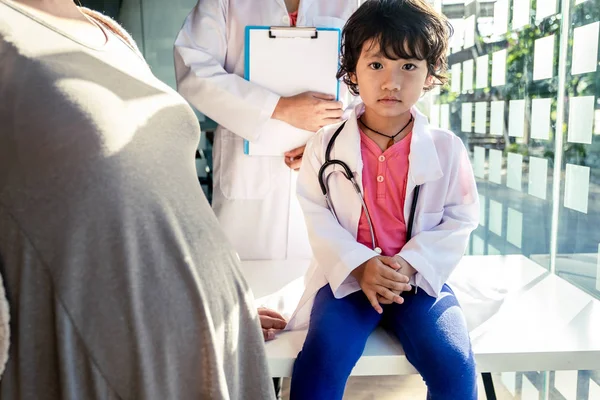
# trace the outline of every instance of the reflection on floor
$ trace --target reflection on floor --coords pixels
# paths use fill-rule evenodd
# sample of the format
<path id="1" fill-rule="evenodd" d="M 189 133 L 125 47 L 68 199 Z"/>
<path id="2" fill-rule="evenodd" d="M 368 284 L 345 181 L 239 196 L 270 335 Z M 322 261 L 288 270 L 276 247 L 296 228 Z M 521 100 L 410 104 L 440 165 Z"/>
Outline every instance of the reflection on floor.
<path id="1" fill-rule="evenodd" d="M 600 400 L 600 371 L 558 371 L 549 373 L 527 372 L 510 372 L 499 374 L 492 374 L 496 393 L 498 400 L 537 400 L 541 399 L 552 400 Z M 409 376 L 353 377 L 349 380 L 343 400 L 426 400 L 426 388 L 420 376 L 416 375 Z M 288 400 L 290 380 L 286 378 L 283 383 L 282 400 Z M 480 377 L 479 382 L 479 400 L 485 400 L 486 398 L 482 382 Z M 546 388 L 550 391 L 548 397 L 544 395 Z"/>
<path id="2" fill-rule="evenodd" d="M 420 376 L 416 375 L 408 376 L 392 376 L 370 377 L 353 377 L 349 380 L 344 398 L 344 400 L 426 400 L 426 388 Z M 497 400 L 511 400 L 514 398 L 510 394 L 501 384 L 498 377 L 494 376 L 496 387 Z M 284 379 L 283 387 L 282 400 L 289 400 L 289 389 L 290 379 Z M 486 400 L 483 384 L 479 378 L 479 400 Z"/>

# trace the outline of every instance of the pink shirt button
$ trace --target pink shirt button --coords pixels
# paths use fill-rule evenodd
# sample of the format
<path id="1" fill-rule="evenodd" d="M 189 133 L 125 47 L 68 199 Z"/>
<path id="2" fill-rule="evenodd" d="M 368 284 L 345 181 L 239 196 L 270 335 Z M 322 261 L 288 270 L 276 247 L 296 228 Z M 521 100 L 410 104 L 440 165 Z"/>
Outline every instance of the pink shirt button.
<path id="1" fill-rule="evenodd" d="M 386 158 L 385 157 L 384 155 L 380 155 L 379 157 L 379 161 L 382 162 L 384 162 Z"/>
<path id="2" fill-rule="evenodd" d="M 380 183 L 384 181 L 384 177 L 382 175 L 378 175 L 380 176 L 377 176 L 377 181 Z"/>

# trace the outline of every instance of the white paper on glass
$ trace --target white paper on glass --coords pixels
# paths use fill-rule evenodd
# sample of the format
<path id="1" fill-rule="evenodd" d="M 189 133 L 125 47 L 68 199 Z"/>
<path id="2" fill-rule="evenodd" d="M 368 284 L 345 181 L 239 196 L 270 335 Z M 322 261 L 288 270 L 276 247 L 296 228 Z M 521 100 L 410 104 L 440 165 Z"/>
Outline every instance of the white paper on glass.
<path id="1" fill-rule="evenodd" d="M 474 66 L 474 62 L 472 59 L 464 62 L 462 68 L 463 72 L 462 89 L 463 93 L 473 90 L 473 82 Z"/>
<path id="2" fill-rule="evenodd" d="M 506 63 L 507 53 L 506 49 L 504 49 L 493 53 L 492 58 L 492 86 L 500 86 L 505 84 L 506 80 Z"/>
<path id="3" fill-rule="evenodd" d="M 523 219 L 523 214 L 515 209 L 508 207 L 507 212 L 507 241 L 512 244 L 521 249 L 522 243 Z"/>
<path id="4" fill-rule="evenodd" d="M 513 0 L 513 10 L 512 29 L 516 30 L 520 28 L 529 24 L 530 20 L 530 0 Z"/>
<path id="5" fill-rule="evenodd" d="M 588 399 L 600 399 L 600 385 L 591 379 L 589 381 L 589 395 Z M 596 290 L 600 290 L 600 262 L 598 265 L 598 272 L 596 276 Z"/>
<path id="6" fill-rule="evenodd" d="M 430 125 L 434 126 L 435 127 L 439 127 L 440 117 L 440 105 L 438 104 L 432 104 L 430 108 Z"/>
<path id="7" fill-rule="evenodd" d="M 505 372 L 501 373 L 501 380 L 505 388 L 511 393 L 513 397 L 516 396 L 516 372 Z"/>
<path id="8" fill-rule="evenodd" d="M 487 221 L 486 212 L 486 197 L 483 195 L 479 194 L 480 212 L 479 225 L 484 226 L 486 226 L 486 219 Z"/>
<path id="9" fill-rule="evenodd" d="M 524 137 L 525 117 L 525 100 L 511 100 L 509 103 L 509 136 L 518 137 Z"/>
<path id="10" fill-rule="evenodd" d="M 475 177 L 484 179 L 485 175 L 485 148 L 480 146 L 474 146 L 474 173 Z"/>
<path id="11" fill-rule="evenodd" d="M 442 104 L 440 108 L 440 128 L 445 129 L 449 129 L 449 104 Z"/>
<path id="12" fill-rule="evenodd" d="M 488 244 L 488 248 L 487 255 L 493 256 L 494 255 L 502 255 L 499 249 L 498 249 L 494 246 L 490 244 Z"/>
<path id="13" fill-rule="evenodd" d="M 489 230 L 499 236 L 502 236 L 503 207 L 502 204 L 494 200 L 490 200 L 490 204 L 489 223 Z"/>
<path id="14" fill-rule="evenodd" d="M 539 399 L 540 397 L 540 392 L 535 386 L 529 379 L 527 375 L 523 374 L 523 382 L 521 392 L 521 399 Z"/>
<path id="15" fill-rule="evenodd" d="M 507 187 L 515 190 L 522 191 L 523 160 L 523 156 L 520 154 L 509 152 L 507 155 Z"/>
<path id="16" fill-rule="evenodd" d="M 471 132 L 472 130 L 472 103 L 462 103 L 461 124 L 461 131 L 464 132 Z"/>
<path id="17" fill-rule="evenodd" d="M 596 290 L 600 291 L 600 244 L 599 242 L 598 249 L 597 265 L 596 276 Z M 598 393 L 600 396 L 600 387 L 598 387 Z"/>
<path id="18" fill-rule="evenodd" d="M 451 91 L 456 93 L 460 93 L 461 89 L 461 83 L 460 79 L 461 73 L 461 65 L 462 64 L 458 63 L 457 64 L 453 64 L 451 67 Z"/>
<path id="19" fill-rule="evenodd" d="M 554 387 L 561 393 L 564 398 L 569 399 L 575 399 L 577 396 L 578 371 L 556 371 L 555 374 Z M 592 399 L 589 396 L 588 399 Z"/>
<path id="20" fill-rule="evenodd" d="M 489 57 L 487 54 L 477 58 L 476 65 L 476 89 L 482 89 L 487 88 L 488 84 Z"/>
<path id="21" fill-rule="evenodd" d="M 539 198 L 545 200 L 547 196 L 548 170 L 548 159 L 530 156 L 529 159 L 529 178 L 528 193 L 531 195 Z"/>
<path id="22" fill-rule="evenodd" d="M 472 254 L 475 255 L 484 255 L 484 247 L 485 245 L 483 239 L 477 235 L 473 235 L 472 238 L 473 238 L 472 247 L 473 250 Z"/>
<path id="23" fill-rule="evenodd" d="M 554 66 L 554 50 L 555 36 L 551 35 L 534 41 L 534 55 L 533 78 L 535 80 L 539 80 L 552 78 Z"/>
<path id="24" fill-rule="evenodd" d="M 596 72 L 598 61 L 598 41 L 600 30 L 600 22 L 596 22 L 573 29 L 573 44 L 572 67 L 571 71 L 572 75 L 592 72 Z"/>
<path id="25" fill-rule="evenodd" d="M 489 181 L 497 184 L 501 184 L 502 166 L 502 150 L 490 149 L 489 152 L 489 170 L 488 179 Z"/>
<path id="26" fill-rule="evenodd" d="M 487 102 L 475 102 L 475 133 L 479 133 L 483 134 L 487 133 L 486 131 L 487 117 Z"/>
<path id="27" fill-rule="evenodd" d="M 552 99 L 548 98 L 542 98 L 540 99 L 533 99 L 532 102 L 531 125 L 531 139 L 549 140 L 550 134 L 551 103 Z"/>
<path id="28" fill-rule="evenodd" d="M 493 27 L 493 31 L 495 35 L 499 36 L 503 35 L 507 32 L 509 15 L 509 4 L 508 0 L 498 0 L 494 5 Z"/>
<path id="29" fill-rule="evenodd" d="M 536 3 L 537 6 L 536 11 L 536 21 L 540 21 L 546 17 L 556 14 L 557 10 L 557 6 L 558 0 L 538 0 Z"/>
<path id="30" fill-rule="evenodd" d="M 564 206 L 571 209 L 587 214 L 588 208 L 589 185 L 590 171 L 589 167 L 567 164 L 566 166 L 565 189 Z"/>
<path id="31" fill-rule="evenodd" d="M 475 18 L 475 14 L 465 18 L 464 33 L 464 48 L 467 49 L 475 45 L 475 25 L 476 21 Z"/>
<path id="32" fill-rule="evenodd" d="M 492 101 L 491 104 L 490 127 L 490 134 L 500 136 L 504 136 L 504 117 L 505 101 Z"/>
<path id="33" fill-rule="evenodd" d="M 457 18 L 453 19 L 449 19 L 450 24 L 454 27 L 454 34 L 450 37 L 449 42 L 449 46 L 452 53 L 460 51 L 463 45 L 464 39 L 464 28 L 465 22 L 464 18 Z"/>
<path id="34" fill-rule="evenodd" d="M 594 118 L 594 110 L 595 100 L 594 96 L 583 96 L 579 97 L 571 97 L 569 100 L 570 105 L 569 107 L 568 142 L 574 143 L 591 144 L 592 142 L 592 133 Z"/>

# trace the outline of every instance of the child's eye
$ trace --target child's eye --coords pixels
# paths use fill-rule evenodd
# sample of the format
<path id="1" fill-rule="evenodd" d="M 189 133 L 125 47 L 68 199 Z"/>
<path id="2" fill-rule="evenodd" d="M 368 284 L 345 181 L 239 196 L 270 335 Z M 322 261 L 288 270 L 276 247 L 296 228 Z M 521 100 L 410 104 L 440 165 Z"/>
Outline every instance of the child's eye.
<path id="1" fill-rule="evenodd" d="M 371 69 L 375 70 L 379 70 L 383 68 L 383 65 L 381 63 L 377 62 L 374 62 L 369 65 Z"/>
<path id="2" fill-rule="evenodd" d="M 417 68 L 416 65 L 409 63 L 402 65 L 402 68 L 405 70 L 411 71 Z"/>

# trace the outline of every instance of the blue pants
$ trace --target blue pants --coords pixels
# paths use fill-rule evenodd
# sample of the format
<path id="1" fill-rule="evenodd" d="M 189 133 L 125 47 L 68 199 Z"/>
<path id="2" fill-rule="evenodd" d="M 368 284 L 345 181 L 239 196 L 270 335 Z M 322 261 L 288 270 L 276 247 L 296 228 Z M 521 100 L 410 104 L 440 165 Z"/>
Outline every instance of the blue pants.
<path id="1" fill-rule="evenodd" d="M 421 290 L 405 294 L 403 304 L 382 305 L 383 315 L 377 314 L 362 291 L 357 292 L 340 299 L 334 297 L 330 286 L 326 285 L 317 293 L 311 314 L 309 331 L 302 350 L 297 357 L 292 375 L 290 400 L 329 400 L 342 399 L 347 380 L 353 368 L 363 352 L 367 339 L 376 327 L 380 325 L 397 337 L 403 346 L 407 358 L 423 377 L 428 389 L 428 399 L 477 400 L 477 375 L 468 332 L 462 311 L 452 290 L 445 284 L 439 298 L 435 299 Z"/>

